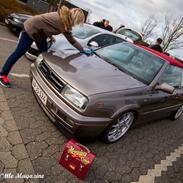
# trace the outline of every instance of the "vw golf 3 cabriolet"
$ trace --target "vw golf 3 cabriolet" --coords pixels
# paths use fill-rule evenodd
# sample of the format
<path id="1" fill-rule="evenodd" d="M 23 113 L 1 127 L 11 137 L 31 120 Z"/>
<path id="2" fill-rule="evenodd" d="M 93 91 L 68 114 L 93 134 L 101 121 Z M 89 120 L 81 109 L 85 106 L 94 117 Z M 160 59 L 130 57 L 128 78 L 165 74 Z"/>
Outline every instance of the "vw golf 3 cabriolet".
<path id="1" fill-rule="evenodd" d="M 100 137 L 105 143 L 112 143 L 118 141 L 129 129 L 133 123 L 151 119 L 160 118 L 169 116 L 173 119 L 178 119 L 181 115 L 183 111 L 183 64 L 168 56 L 144 47 L 139 46 L 124 42 L 106 47 L 97 50 L 94 55 L 88 57 L 80 53 L 63 57 L 56 52 L 51 54 L 45 53 L 38 57 L 37 61 L 31 65 L 32 84 L 33 90 L 38 101 L 41 106 L 50 118 L 53 121 L 60 124 L 62 128 L 79 137 Z"/>

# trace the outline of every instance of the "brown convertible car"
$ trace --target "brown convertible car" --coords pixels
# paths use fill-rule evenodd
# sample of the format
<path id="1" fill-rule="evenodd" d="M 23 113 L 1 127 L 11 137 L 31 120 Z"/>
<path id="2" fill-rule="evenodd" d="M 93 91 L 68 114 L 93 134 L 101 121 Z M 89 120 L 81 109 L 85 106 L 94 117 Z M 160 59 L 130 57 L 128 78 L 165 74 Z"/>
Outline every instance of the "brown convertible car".
<path id="1" fill-rule="evenodd" d="M 93 56 L 87 56 L 79 53 L 62 57 L 61 53 L 45 53 L 38 57 L 37 61 L 31 65 L 32 84 L 33 90 L 38 101 L 41 106 L 53 122 L 58 123 L 65 129 L 76 136 L 83 137 L 100 137 L 105 143 L 113 143 L 120 139 L 129 129 L 133 123 L 151 119 L 151 120 L 162 117 L 170 117 L 175 120 L 179 118 L 183 112 L 183 64 L 166 55 L 159 53 L 148 48 L 142 47 L 128 43 L 120 43 L 113 45 L 98 49 Z"/>

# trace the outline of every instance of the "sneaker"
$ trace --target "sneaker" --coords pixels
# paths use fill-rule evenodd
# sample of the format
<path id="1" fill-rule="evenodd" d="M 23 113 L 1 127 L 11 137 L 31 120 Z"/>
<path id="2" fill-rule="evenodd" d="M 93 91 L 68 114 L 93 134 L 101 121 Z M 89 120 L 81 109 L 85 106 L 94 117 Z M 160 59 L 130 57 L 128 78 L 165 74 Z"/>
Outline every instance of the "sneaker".
<path id="1" fill-rule="evenodd" d="M 0 84 L 3 86 L 8 88 L 12 86 L 11 85 L 9 79 L 8 80 L 7 76 L 0 76 Z"/>

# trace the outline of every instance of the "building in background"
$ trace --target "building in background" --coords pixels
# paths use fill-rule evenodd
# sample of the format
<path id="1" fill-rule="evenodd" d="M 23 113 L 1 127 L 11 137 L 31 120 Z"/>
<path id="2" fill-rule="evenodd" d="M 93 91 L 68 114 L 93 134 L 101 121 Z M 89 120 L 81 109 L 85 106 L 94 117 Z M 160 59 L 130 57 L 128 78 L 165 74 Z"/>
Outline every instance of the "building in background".
<path id="1" fill-rule="evenodd" d="M 60 5 L 62 3 L 68 7 L 69 8 L 77 8 L 78 7 L 82 9 L 84 13 L 86 18 L 86 22 L 88 22 L 88 19 L 91 12 L 89 9 L 86 9 L 82 7 L 77 6 L 77 5 L 69 0 L 65 1 L 67 0 L 60 0 Z"/>
<path id="2" fill-rule="evenodd" d="M 87 22 L 89 15 L 92 12 L 88 9 L 86 9 L 82 7 L 77 6 L 76 4 L 68 0 L 18 0 L 18 1 L 27 5 L 30 7 L 34 8 L 35 9 L 40 13 L 43 13 L 52 11 L 56 11 L 59 5 L 62 4 L 66 5 L 69 8 L 73 8 L 78 7 L 82 9 L 85 15 L 86 19 Z"/>
<path id="3" fill-rule="evenodd" d="M 49 0 L 17 0 L 22 3 L 23 3 L 39 12 L 39 13 L 43 13 L 48 12 L 50 11 L 51 3 L 50 5 Z"/>
<path id="4" fill-rule="evenodd" d="M 27 3 L 28 0 L 19 0 L 20 2 Z"/>

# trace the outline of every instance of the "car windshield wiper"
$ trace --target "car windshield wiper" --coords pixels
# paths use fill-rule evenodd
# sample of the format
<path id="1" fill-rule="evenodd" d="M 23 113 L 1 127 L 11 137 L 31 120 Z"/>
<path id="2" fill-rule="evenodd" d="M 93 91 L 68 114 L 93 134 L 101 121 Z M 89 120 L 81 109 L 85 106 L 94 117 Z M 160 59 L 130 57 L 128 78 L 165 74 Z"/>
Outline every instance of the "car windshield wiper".
<path id="1" fill-rule="evenodd" d="M 94 54 L 100 58 L 104 59 L 95 51 L 94 52 L 94 53 Z"/>

